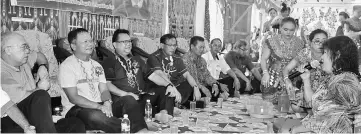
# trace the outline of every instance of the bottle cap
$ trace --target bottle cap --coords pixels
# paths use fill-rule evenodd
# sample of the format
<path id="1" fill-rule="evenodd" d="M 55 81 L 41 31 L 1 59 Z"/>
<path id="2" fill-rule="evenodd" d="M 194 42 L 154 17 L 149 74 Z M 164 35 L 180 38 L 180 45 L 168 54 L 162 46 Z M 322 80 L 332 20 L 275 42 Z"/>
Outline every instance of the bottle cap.
<path id="1" fill-rule="evenodd" d="M 128 115 L 126 114 L 123 115 L 124 118 L 128 118 Z"/>
<path id="2" fill-rule="evenodd" d="M 146 102 L 150 102 L 150 100 L 148 98 Z"/>

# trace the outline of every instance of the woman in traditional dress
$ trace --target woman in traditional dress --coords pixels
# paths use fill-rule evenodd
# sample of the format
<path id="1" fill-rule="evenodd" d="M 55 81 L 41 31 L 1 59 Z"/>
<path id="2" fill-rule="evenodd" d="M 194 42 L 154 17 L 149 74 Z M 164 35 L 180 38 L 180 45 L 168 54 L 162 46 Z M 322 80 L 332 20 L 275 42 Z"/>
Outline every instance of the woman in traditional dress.
<path id="1" fill-rule="evenodd" d="M 345 21 L 344 22 L 344 35 L 349 37 L 358 43 L 358 47 L 360 45 L 361 41 L 361 10 L 361 6 L 358 5 L 353 7 L 353 16 Z"/>
<path id="2" fill-rule="evenodd" d="M 284 68 L 297 54 L 300 50 L 304 48 L 304 44 L 302 40 L 293 35 L 296 29 L 296 23 L 294 19 L 289 17 L 285 17 L 282 21 L 280 25 L 280 30 L 281 34 L 276 35 L 270 38 L 265 40 L 262 51 L 261 66 L 263 73 L 261 89 L 263 98 L 276 104 L 278 96 L 281 92 L 280 91 L 285 88 L 282 75 L 282 72 Z"/>
<path id="3" fill-rule="evenodd" d="M 303 73 L 301 77 L 305 86 L 304 93 L 306 101 L 310 102 L 312 107 L 312 114 L 308 114 L 302 121 L 298 121 L 298 123 L 291 119 L 288 121 L 286 120 L 281 130 L 284 134 L 285 132 L 298 133 L 312 132 L 317 133 L 352 133 L 352 124 L 351 115 L 361 112 L 361 85 L 359 79 L 360 75 L 358 71 L 358 58 L 357 48 L 354 42 L 349 37 L 343 36 L 338 36 L 328 40 L 323 44 L 324 52 L 321 58 L 322 63 L 321 67 L 323 71 L 327 73 L 322 82 L 316 89 L 312 89 L 311 80 L 311 73 L 306 69 L 301 69 L 297 70 Z"/>
<path id="4" fill-rule="evenodd" d="M 271 31 L 271 23 L 276 16 L 277 16 L 277 10 L 274 8 L 270 8 L 268 11 L 268 12 L 270 19 L 264 23 L 263 28 L 263 29 L 262 33 L 267 34 Z"/>
<path id="5" fill-rule="evenodd" d="M 282 21 L 282 19 L 290 16 L 291 8 L 289 7 L 284 3 L 282 3 L 281 14 L 277 16 L 271 21 L 271 25 L 274 30 L 275 34 L 276 33 L 280 32 L 276 30 L 279 30 L 281 21 Z"/>
<path id="6" fill-rule="evenodd" d="M 312 31 L 309 37 L 309 39 L 311 42 L 310 46 L 305 48 L 301 50 L 293 60 L 287 65 L 283 71 L 283 73 L 286 89 L 289 91 L 295 90 L 296 85 L 295 85 L 298 81 L 296 80 L 301 80 L 296 78 L 292 81 L 288 78 L 289 74 L 292 70 L 298 66 L 300 67 L 304 67 L 305 65 L 310 63 L 315 60 L 320 61 L 321 57 L 323 53 L 322 44 L 326 39 L 327 41 L 328 36 L 326 31 L 319 29 L 315 29 L 317 30 Z M 292 100 L 292 109 L 295 111 L 300 112 L 304 112 L 302 111 L 304 110 L 300 108 L 303 107 L 310 108 L 309 104 L 307 104 L 304 100 L 302 86 L 301 90 L 297 90 L 296 93 L 296 97 Z M 324 75 L 324 74 L 320 68 L 318 68 L 311 71 L 311 73 L 312 89 L 316 89 L 320 84 L 320 80 Z"/>

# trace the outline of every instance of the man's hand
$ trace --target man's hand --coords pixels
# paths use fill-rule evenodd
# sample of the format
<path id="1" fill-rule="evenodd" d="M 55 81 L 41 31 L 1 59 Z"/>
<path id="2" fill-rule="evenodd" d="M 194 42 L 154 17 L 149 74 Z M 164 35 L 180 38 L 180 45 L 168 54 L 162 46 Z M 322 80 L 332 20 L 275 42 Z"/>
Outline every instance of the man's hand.
<path id="1" fill-rule="evenodd" d="M 106 113 L 106 116 L 110 118 L 111 117 L 113 117 L 112 108 L 110 102 L 107 101 L 97 109 L 101 110 L 105 115 Z"/>
<path id="2" fill-rule="evenodd" d="M 168 86 L 166 90 L 166 91 L 165 95 L 169 95 L 169 97 L 175 97 L 175 94 L 177 89 L 173 86 Z"/>
<path id="3" fill-rule="evenodd" d="M 224 92 L 229 92 L 228 86 L 224 84 L 220 83 L 221 90 Z"/>
<path id="4" fill-rule="evenodd" d="M 250 81 L 248 79 L 246 82 L 246 87 L 245 91 L 251 91 L 253 88 Z"/>
<path id="5" fill-rule="evenodd" d="M 139 100 L 139 96 L 131 92 L 128 92 L 127 95 L 134 97 L 135 100 Z"/>
<path id="6" fill-rule="evenodd" d="M 199 85 L 200 88 L 203 93 L 208 97 L 212 97 L 212 96 L 209 90 L 207 90 L 209 89 L 202 85 Z M 212 92 L 213 94 L 213 89 Z"/>
<path id="7" fill-rule="evenodd" d="M 35 127 L 33 126 L 28 126 L 24 127 L 24 133 L 29 134 L 35 134 L 36 132 Z"/>
<path id="8" fill-rule="evenodd" d="M 198 87 L 196 86 L 194 86 L 193 89 L 194 89 L 193 100 L 197 101 L 198 100 L 201 98 L 201 94 Z"/>
<path id="9" fill-rule="evenodd" d="M 237 77 L 236 79 L 234 79 L 233 85 L 233 89 L 234 87 L 237 92 L 240 88 L 240 83 Z"/>
<path id="10" fill-rule="evenodd" d="M 182 99 L 181 95 L 177 89 L 175 89 L 175 94 L 174 92 L 175 96 L 175 102 L 180 103 L 181 103 Z"/>
<path id="11" fill-rule="evenodd" d="M 219 92 L 219 88 L 217 84 L 213 84 L 212 88 L 212 92 L 214 96 L 217 96 Z"/>

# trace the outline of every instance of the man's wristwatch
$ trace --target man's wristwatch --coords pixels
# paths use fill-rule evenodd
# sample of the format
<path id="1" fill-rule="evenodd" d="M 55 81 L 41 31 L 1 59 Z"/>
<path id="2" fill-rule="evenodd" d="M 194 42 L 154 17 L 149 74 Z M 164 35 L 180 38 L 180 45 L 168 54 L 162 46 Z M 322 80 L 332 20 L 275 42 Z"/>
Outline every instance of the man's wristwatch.
<path id="1" fill-rule="evenodd" d="M 165 87 L 168 88 L 170 86 L 174 86 L 172 85 L 174 84 L 170 83 Z"/>
<path id="2" fill-rule="evenodd" d="M 111 104 L 114 102 L 110 99 L 107 100 L 102 103 L 108 102 L 107 101 Z"/>

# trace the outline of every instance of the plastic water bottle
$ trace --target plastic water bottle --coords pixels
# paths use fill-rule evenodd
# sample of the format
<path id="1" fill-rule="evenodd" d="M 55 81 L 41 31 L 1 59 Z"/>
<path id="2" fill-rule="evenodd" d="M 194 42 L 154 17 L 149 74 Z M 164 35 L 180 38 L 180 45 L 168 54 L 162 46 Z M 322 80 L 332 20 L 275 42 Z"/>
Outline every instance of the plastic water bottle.
<path id="1" fill-rule="evenodd" d="M 145 117 L 146 115 L 145 119 L 146 117 L 146 122 L 151 122 L 152 120 L 152 106 L 149 99 L 147 99 L 145 107 Z"/>
<path id="2" fill-rule="evenodd" d="M 121 130 L 122 128 L 122 133 L 130 133 L 130 120 L 128 119 L 128 115 L 126 114 L 124 114 L 124 118 L 122 119 L 121 126 L 122 127 Z"/>
<path id="3" fill-rule="evenodd" d="M 285 113 L 289 112 L 290 104 L 289 96 L 288 95 L 286 91 L 282 91 L 284 92 L 279 96 L 278 101 L 278 110 L 283 113 Z"/>

